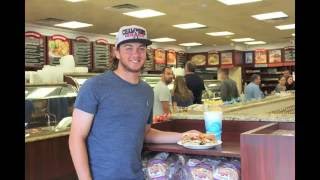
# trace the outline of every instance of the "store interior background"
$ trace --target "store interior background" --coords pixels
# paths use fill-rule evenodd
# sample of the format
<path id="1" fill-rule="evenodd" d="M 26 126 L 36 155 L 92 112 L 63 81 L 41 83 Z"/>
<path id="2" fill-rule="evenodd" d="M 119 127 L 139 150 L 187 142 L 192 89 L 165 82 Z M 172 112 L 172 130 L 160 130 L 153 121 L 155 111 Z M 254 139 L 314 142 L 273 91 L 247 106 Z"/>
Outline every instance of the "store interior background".
<path id="1" fill-rule="evenodd" d="M 79 36 L 86 36 L 91 42 L 101 38 L 106 39 L 110 44 L 114 44 L 116 37 L 108 34 L 117 31 L 121 26 L 135 24 L 147 28 L 149 39 L 167 37 L 176 39 L 176 41 L 159 43 L 155 42 L 150 47 L 154 49 L 159 48 L 166 50 L 172 49 L 176 51 L 182 51 L 186 53 L 197 53 L 215 51 L 235 50 L 244 51 L 253 51 L 257 49 L 277 49 L 295 45 L 294 29 L 286 30 L 278 30 L 275 26 L 295 23 L 295 1 L 291 0 L 265 0 L 251 3 L 228 6 L 216 0 L 204 0 L 186 1 L 172 0 L 152 1 L 148 0 L 130 1 L 119 0 L 115 1 L 87 0 L 76 2 L 71 2 L 64 0 L 53 1 L 45 0 L 30 0 L 26 2 L 26 16 L 25 31 L 34 31 L 46 36 L 51 36 L 55 34 L 63 35 L 70 39 L 73 39 Z M 142 9 L 151 9 L 165 13 L 166 15 L 147 18 L 136 18 L 122 14 L 123 13 Z M 52 20 L 67 21 L 76 21 L 93 24 L 93 26 L 78 29 L 58 28 L 52 25 L 58 22 L 48 20 L 48 18 Z M 287 14 L 287 18 L 260 21 L 253 18 L 252 15 L 271 12 L 281 11 Z M 242 71 L 241 66 L 234 66 L 230 71 L 230 77 L 236 81 L 239 91 L 243 92 Z M 190 23 L 195 22 L 206 25 L 208 27 L 196 29 L 179 29 L 172 26 L 175 24 Z M 245 38 L 249 37 L 259 41 L 265 41 L 267 44 L 259 45 L 247 45 L 241 42 L 234 42 L 230 39 L 239 38 Z M 235 35 L 214 37 L 204 33 L 226 31 L 233 32 Z M 202 44 L 201 46 L 186 47 L 177 45 L 186 42 L 198 42 Z M 121 8 L 116 8 L 113 6 L 124 6 Z"/>

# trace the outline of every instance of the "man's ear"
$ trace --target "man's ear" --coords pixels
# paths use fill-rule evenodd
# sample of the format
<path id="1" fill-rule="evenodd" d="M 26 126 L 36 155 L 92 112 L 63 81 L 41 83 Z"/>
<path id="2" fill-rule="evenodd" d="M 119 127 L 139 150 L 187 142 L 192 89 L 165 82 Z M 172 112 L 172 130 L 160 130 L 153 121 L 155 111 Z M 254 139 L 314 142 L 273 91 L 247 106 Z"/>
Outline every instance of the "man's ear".
<path id="1" fill-rule="evenodd" d="M 117 59 L 120 59 L 120 52 L 119 51 L 120 49 L 114 47 L 114 53 Z"/>

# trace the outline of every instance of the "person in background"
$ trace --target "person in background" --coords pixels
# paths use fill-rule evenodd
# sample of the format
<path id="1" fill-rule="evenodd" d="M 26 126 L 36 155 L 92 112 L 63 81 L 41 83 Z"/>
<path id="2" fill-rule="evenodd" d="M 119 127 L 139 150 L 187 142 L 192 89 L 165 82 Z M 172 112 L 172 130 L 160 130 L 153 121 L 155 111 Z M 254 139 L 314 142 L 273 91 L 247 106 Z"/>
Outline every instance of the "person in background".
<path id="1" fill-rule="evenodd" d="M 176 106 L 183 107 L 187 107 L 193 104 L 193 99 L 194 99 L 192 91 L 188 89 L 187 85 L 186 85 L 184 77 L 180 76 L 177 76 L 174 82 L 173 94 L 172 99 L 174 110 Z"/>
<path id="2" fill-rule="evenodd" d="M 118 63 L 114 71 L 109 71 L 91 78 L 84 82 L 80 89 L 75 102 L 69 139 L 69 147 L 72 159 L 77 175 L 80 180 L 121 180 L 125 179 L 144 180 L 144 174 L 142 168 L 141 155 L 144 142 L 151 143 L 176 143 L 185 135 L 192 133 L 200 134 L 200 131 L 188 131 L 184 133 L 170 132 L 161 131 L 151 128 L 153 97 L 153 92 L 151 87 L 146 83 L 140 79 L 140 72 L 146 60 L 147 46 L 152 43 L 147 37 L 147 32 L 143 27 L 132 25 L 121 27 L 117 33 L 114 53 L 118 61 L 113 61 Z"/>
<path id="3" fill-rule="evenodd" d="M 280 93 L 282 91 L 286 91 L 286 80 L 285 76 L 281 76 L 279 79 L 277 86 L 276 86 L 274 91 L 277 93 Z"/>
<path id="4" fill-rule="evenodd" d="M 190 61 L 188 61 L 185 65 L 185 78 L 187 86 L 192 92 L 194 96 L 194 100 L 193 103 L 196 104 L 202 104 L 202 91 L 206 89 L 205 88 L 203 80 L 198 75 L 194 73 L 195 71 L 196 65 Z"/>
<path id="5" fill-rule="evenodd" d="M 293 80 L 293 76 L 288 76 L 287 80 L 286 81 L 286 90 L 295 90 L 295 82 Z"/>
<path id="6" fill-rule="evenodd" d="M 162 71 L 161 78 L 161 80 L 155 85 L 153 90 L 154 92 L 154 99 L 153 112 L 154 116 L 166 114 L 169 114 L 170 112 L 170 106 L 172 105 L 172 101 L 170 89 L 169 90 L 168 85 L 172 82 L 173 78 L 173 72 L 171 68 L 169 67 L 164 67 Z"/>
<path id="7" fill-rule="evenodd" d="M 286 79 L 291 75 L 290 70 L 287 69 L 283 71 L 283 75 Z"/>
<path id="8" fill-rule="evenodd" d="M 239 98 L 239 94 L 236 83 L 235 81 L 229 78 L 229 70 L 227 69 L 219 69 L 218 74 L 218 79 L 221 80 L 221 84 L 220 89 L 221 97 L 222 101 L 226 102 L 227 101 L 231 101 L 236 100 Z"/>
<path id="9" fill-rule="evenodd" d="M 259 86 L 261 82 L 261 78 L 260 75 L 254 74 L 251 77 L 251 82 L 245 87 L 244 91 L 246 100 L 260 99 L 264 98 L 264 95 Z"/>

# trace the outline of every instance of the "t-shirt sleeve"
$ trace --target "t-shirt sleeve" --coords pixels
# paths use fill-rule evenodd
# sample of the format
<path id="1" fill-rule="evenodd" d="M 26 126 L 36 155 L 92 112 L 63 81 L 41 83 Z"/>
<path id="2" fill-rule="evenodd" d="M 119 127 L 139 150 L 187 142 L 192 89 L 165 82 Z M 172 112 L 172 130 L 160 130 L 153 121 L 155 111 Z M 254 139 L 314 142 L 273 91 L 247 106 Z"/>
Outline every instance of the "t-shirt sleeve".
<path id="1" fill-rule="evenodd" d="M 161 87 L 159 93 L 159 100 L 162 101 L 170 101 L 171 94 L 169 90 L 165 87 Z"/>
<path id="2" fill-rule="evenodd" d="M 93 90 L 94 89 L 93 85 L 94 85 L 92 80 L 90 79 L 89 79 L 82 85 L 76 99 L 74 106 L 76 108 L 91 114 L 95 114 L 97 110 L 98 104 L 98 100 Z"/>

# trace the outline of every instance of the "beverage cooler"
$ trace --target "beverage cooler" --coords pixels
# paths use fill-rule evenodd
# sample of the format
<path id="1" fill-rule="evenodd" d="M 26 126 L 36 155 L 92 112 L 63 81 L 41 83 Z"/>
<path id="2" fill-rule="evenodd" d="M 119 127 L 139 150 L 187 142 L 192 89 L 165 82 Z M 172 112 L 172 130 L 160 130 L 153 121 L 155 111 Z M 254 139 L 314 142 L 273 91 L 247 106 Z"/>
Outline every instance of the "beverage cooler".
<path id="1" fill-rule="evenodd" d="M 33 128 L 48 126 L 57 125 L 63 118 L 71 116 L 75 99 L 77 95 L 76 89 L 72 86 L 63 82 L 62 84 L 34 84 L 25 86 L 25 125 L 26 129 Z"/>

